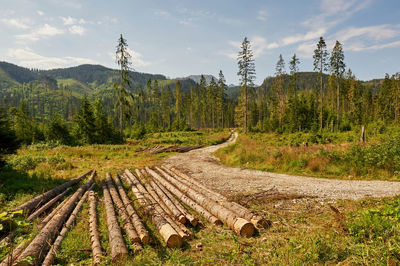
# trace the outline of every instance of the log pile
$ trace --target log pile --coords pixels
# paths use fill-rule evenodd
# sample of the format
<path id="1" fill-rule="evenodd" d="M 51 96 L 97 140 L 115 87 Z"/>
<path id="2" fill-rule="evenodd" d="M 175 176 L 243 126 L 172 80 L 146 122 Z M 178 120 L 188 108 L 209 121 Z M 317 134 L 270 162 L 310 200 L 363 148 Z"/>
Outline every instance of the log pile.
<path id="1" fill-rule="evenodd" d="M 202 216 L 213 225 L 226 225 L 238 235 L 248 237 L 253 236 L 257 227 L 265 227 L 270 224 L 266 219 L 210 189 L 186 174 L 172 167 L 159 167 L 131 170 L 125 169 L 121 176 L 106 173 L 105 179 L 101 182 L 101 187 L 106 218 L 110 255 L 114 263 L 119 263 L 128 257 L 130 252 L 135 254 L 144 248 L 141 246 L 150 243 L 150 237 L 142 221 L 148 218 L 153 224 L 165 243 L 166 247 L 176 248 L 181 247 L 183 242 L 193 238 L 193 234 L 189 227 L 195 227 L 200 223 L 194 212 Z M 34 265 L 51 265 L 60 246 L 66 234 L 73 224 L 86 199 L 88 199 L 88 217 L 92 256 L 94 265 L 100 265 L 106 252 L 102 250 L 100 239 L 98 214 L 97 216 L 98 197 L 93 188 L 95 184 L 94 179 L 97 171 L 90 171 L 81 176 L 38 196 L 15 209 L 24 211 L 28 221 L 37 220 L 37 226 L 40 231 L 31 241 L 27 240 L 19 244 L 0 265 L 25 265 L 21 260 L 28 257 L 34 258 Z M 72 186 L 79 183 L 89 173 L 91 174 L 86 183 L 73 192 Z M 135 198 L 130 198 L 122 183 L 128 186 Z M 48 216 L 41 218 L 46 211 Z"/>
<path id="2" fill-rule="evenodd" d="M 178 146 L 174 145 L 165 147 L 165 146 L 160 145 L 156 145 L 156 146 L 144 148 L 137 151 L 135 152 L 146 152 L 150 154 L 156 154 L 166 152 L 175 152 L 182 153 L 190 151 L 196 149 L 202 148 L 203 146 L 204 145 L 190 146 Z"/>

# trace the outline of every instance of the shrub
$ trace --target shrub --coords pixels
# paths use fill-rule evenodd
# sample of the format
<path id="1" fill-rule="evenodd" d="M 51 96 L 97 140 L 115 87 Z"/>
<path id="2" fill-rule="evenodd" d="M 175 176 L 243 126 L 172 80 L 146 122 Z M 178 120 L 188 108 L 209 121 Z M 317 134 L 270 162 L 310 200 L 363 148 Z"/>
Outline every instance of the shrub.
<path id="1" fill-rule="evenodd" d="M 37 165 L 42 162 L 46 161 L 45 157 L 40 155 L 35 157 L 30 155 L 26 155 L 18 156 L 14 155 L 8 160 L 8 164 L 17 170 L 23 171 L 27 171 L 36 168 Z"/>

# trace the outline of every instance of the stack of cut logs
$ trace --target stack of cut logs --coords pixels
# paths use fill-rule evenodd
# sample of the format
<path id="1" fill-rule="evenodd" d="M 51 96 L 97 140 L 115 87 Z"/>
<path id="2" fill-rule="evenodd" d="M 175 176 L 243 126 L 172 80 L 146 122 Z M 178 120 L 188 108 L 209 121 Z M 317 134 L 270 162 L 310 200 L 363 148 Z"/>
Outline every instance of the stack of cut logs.
<path id="1" fill-rule="evenodd" d="M 203 147 L 202 145 L 194 146 L 169 146 L 165 147 L 161 145 L 156 145 L 156 146 L 144 148 L 137 151 L 138 152 L 146 152 L 152 154 L 156 154 L 166 152 L 175 152 L 182 153 L 186 152 Z"/>
<path id="2" fill-rule="evenodd" d="M 146 168 L 141 170 L 137 169 L 133 172 L 127 169 L 123 172 L 121 178 L 118 174 L 113 177 L 108 173 L 101 183 L 107 220 L 111 256 L 114 262 L 128 257 L 129 252 L 124 240 L 123 231 L 130 242 L 134 254 L 142 249 L 142 244 L 148 244 L 150 240 L 149 235 L 140 218 L 139 214 L 149 217 L 168 247 L 180 247 L 183 241 L 191 239 L 194 235 L 187 227 L 195 227 L 200 223 L 198 218 L 189 212 L 184 205 L 201 215 L 209 222 L 214 225 L 220 225 L 225 224 L 239 235 L 248 237 L 253 235 L 256 227 L 264 227 L 270 224 L 267 220 L 242 206 L 211 190 L 173 167 L 155 167 L 155 169 Z M 23 210 L 29 222 L 38 219 L 37 227 L 41 230 L 30 242 L 26 240 L 17 246 L 0 265 L 24 264 L 20 261 L 29 256 L 33 257 L 35 264 L 51 265 L 65 235 L 73 223 L 85 200 L 89 198 L 89 231 L 92 245 L 93 263 L 100 264 L 103 252 L 102 252 L 98 228 L 97 211 L 97 197 L 93 189 L 96 171 L 89 171 L 81 176 L 63 184 L 25 203 L 12 211 Z M 129 187 L 142 210 L 138 215 L 132 200 L 124 189 L 122 181 Z M 90 173 L 90 178 L 70 196 L 66 196 L 73 186 Z M 9 241 L 13 237 L 12 233 L 2 241 Z M 122 221 L 122 231 L 118 221 L 118 215 Z M 40 217 L 52 208 L 45 218 Z M 57 207 L 56 203 L 65 197 Z"/>

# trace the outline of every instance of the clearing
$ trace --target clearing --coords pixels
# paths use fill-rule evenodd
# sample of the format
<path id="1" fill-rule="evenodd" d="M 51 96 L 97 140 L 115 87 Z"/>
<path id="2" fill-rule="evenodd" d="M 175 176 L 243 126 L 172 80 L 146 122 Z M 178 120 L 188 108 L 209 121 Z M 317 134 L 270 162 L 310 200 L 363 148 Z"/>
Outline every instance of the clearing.
<path id="1" fill-rule="evenodd" d="M 223 165 L 218 161 L 220 160 L 211 154 L 217 150 L 235 143 L 238 136 L 238 132 L 234 132 L 229 140 L 221 144 L 207 147 L 191 151 L 183 154 L 179 154 L 169 157 L 165 160 L 164 164 L 176 167 L 189 174 L 207 186 L 227 195 L 261 193 L 265 191 L 274 191 L 278 193 L 299 195 L 309 197 L 316 197 L 328 199 L 360 199 L 368 197 L 388 197 L 400 194 L 400 182 L 380 181 L 368 181 L 328 179 L 289 175 L 246 169 L 236 168 Z"/>

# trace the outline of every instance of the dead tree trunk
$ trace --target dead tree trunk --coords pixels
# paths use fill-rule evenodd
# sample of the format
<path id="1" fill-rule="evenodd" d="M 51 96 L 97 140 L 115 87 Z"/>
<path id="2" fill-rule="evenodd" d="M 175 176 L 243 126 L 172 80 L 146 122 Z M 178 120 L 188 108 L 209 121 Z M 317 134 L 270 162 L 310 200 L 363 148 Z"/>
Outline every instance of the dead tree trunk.
<path id="1" fill-rule="evenodd" d="M 118 192 L 114 186 L 113 183 L 110 173 L 106 173 L 106 180 L 108 188 L 115 206 L 116 206 L 117 211 L 122 219 L 122 225 L 127 235 L 131 242 L 134 247 L 134 251 L 135 253 L 143 248 L 141 247 L 140 243 L 140 239 L 129 218 L 129 216 L 122 201 L 119 196 Z"/>
<path id="2" fill-rule="evenodd" d="M 25 214 L 28 214 L 45 202 L 49 201 L 50 199 L 54 197 L 67 188 L 72 186 L 80 182 L 82 178 L 83 178 L 92 172 L 94 170 L 91 170 L 76 178 L 56 187 L 40 195 L 39 195 L 25 203 L 15 208 L 10 212 L 12 212 L 20 210 L 23 210 Z"/>
<path id="3" fill-rule="evenodd" d="M 159 180 L 165 179 L 166 180 L 175 186 L 193 200 L 206 209 L 221 220 L 225 222 L 231 229 L 239 235 L 248 237 L 253 235 L 255 231 L 254 225 L 246 220 L 242 218 L 232 211 L 220 205 L 214 201 L 207 198 L 201 194 L 184 184 L 179 182 L 163 171 L 164 178 L 146 166 L 147 171 L 152 174 L 152 176 Z"/>
<path id="4" fill-rule="evenodd" d="M 70 196 L 69 196 L 55 208 L 54 208 L 52 212 L 48 215 L 38 224 L 37 223 L 37 228 L 40 230 L 48 223 L 61 208 L 69 201 L 72 196 L 71 194 Z"/>
<path id="5" fill-rule="evenodd" d="M 170 175 L 176 178 L 181 182 L 185 184 L 210 198 L 215 201 L 222 206 L 229 209 L 234 212 L 239 216 L 245 219 L 250 221 L 257 227 L 262 227 L 264 228 L 270 226 L 270 221 L 235 202 L 231 202 L 225 197 L 220 194 L 209 189 L 197 181 L 174 168 L 170 168 L 162 167 L 166 170 L 169 170 Z"/>
<path id="6" fill-rule="evenodd" d="M 156 227 L 168 247 L 180 247 L 182 244 L 182 240 L 178 233 L 176 232 L 163 216 L 159 214 L 148 200 L 144 196 L 140 191 L 137 186 L 141 186 L 141 184 L 134 183 L 130 178 L 133 174 L 126 168 L 125 172 L 127 176 L 126 180 L 130 186 L 132 191 L 139 202 L 143 207 L 145 212 L 151 217 L 152 221 Z"/>
<path id="7" fill-rule="evenodd" d="M 185 216 L 175 205 L 161 189 L 154 181 L 150 181 L 150 185 L 154 190 L 157 194 L 161 200 L 171 212 L 174 218 L 178 221 L 183 224 L 185 224 L 187 220 Z"/>
<path id="8" fill-rule="evenodd" d="M 188 212 L 182 204 L 173 196 L 171 192 L 170 192 L 160 183 L 156 180 L 154 180 L 154 181 L 163 192 L 174 204 L 179 210 L 189 221 L 192 225 L 192 226 L 196 227 L 199 221 L 198 218 L 189 213 Z"/>
<path id="9" fill-rule="evenodd" d="M 175 221 L 171 218 L 169 213 L 166 211 L 167 207 L 160 204 L 161 200 L 158 196 L 154 189 L 147 183 L 143 183 L 147 191 L 146 192 L 142 192 L 147 199 L 152 203 L 155 208 L 160 214 L 164 216 L 164 217 L 179 234 L 184 240 L 190 239 L 192 236 L 192 234 L 184 225 L 177 221 Z M 142 173 L 143 175 L 147 175 L 146 173 Z"/>
<path id="10" fill-rule="evenodd" d="M 148 233 L 140 219 L 140 218 L 134 209 L 123 187 L 119 177 L 117 174 L 114 178 L 114 181 L 116 185 L 124 205 L 125 205 L 127 211 L 133 225 L 140 238 L 142 243 L 146 244 L 150 242 L 150 239 Z"/>
<path id="11" fill-rule="evenodd" d="M 51 200 L 36 211 L 30 215 L 27 219 L 27 221 L 31 221 L 38 217 L 39 216 L 44 212 L 51 207 L 60 199 L 67 193 L 68 193 L 71 188 L 67 188 L 65 191 L 55 197 Z"/>
<path id="12" fill-rule="evenodd" d="M 93 182 L 94 178 L 96 172 L 94 171 L 89 179 L 86 184 L 82 186 L 73 194 L 69 200 L 54 216 L 44 227 L 39 233 L 32 241 L 24 251 L 17 259 L 20 260 L 30 256 L 34 258 L 34 264 L 36 265 L 40 264 L 41 260 L 48 250 L 50 246 L 57 234 L 60 228 L 65 220 L 75 207 L 75 203 L 78 199 L 88 188 Z M 17 263 L 22 265 L 26 265 L 26 263 Z"/>
<path id="13" fill-rule="evenodd" d="M 81 209 L 84 202 L 86 201 L 88 194 L 89 191 L 86 191 L 84 195 L 83 195 L 73 211 L 64 225 L 59 235 L 56 239 L 53 245 L 50 249 L 45 258 L 42 265 L 45 266 L 50 266 L 54 260 L 54 258 L 60 246 L 62 241 L 72 225 L 75 221 L 78 214 Z M 93 188 L 94 184 L 93 183 L 91 187 L 89 190 Z"/>
<path id="14" fill-rule="evenodd" d="M 180 200 L 191 207 L 194 210 L 200 214 L 205 218 L 211 223 L 215 225 L 222 225 L 222 224 L 221 220 L 216 217 L 200 205 L 184 194 L 178 189 L 173 185 L 163 179 L 157 174 L 157 176 L 161 178 L 155 178 L 155 181 L 156 180 L 172 193 L 176 195 L 178 198 Z M 154 173 L 156 174 L 154 171 L 148 173 L 154 177 Z"/>
<path id="15" fill-rule="evenodd" d="M 97 209 L 97 200 L 96 196 L 97 196 L 93 190 L 89 190 L 89 200 L 90 204 L 89 211 L 89 229 L 90 233 L 91 243 L 93 258 L 93 264 L 96 265 L 100 264 L 101 262 L 102 253 L 100 239 L 98 228 Z"/>
<path id="16" fill-rule="evenodd" d="M 365 126 L 362 126 L 361 128 L 360 143 L 364 143 L 365 141 Z"/>
<path id="17" fill-rule="evenodd" d="M 109 233 L 109 239 L 111 252 L 112 262 L 116 262 L 127 257 L 128 255 L 128 251 L 124 242 L 121 230 L 119 226 L 117 218 L 115 213 L 111 196 L 107 187 L 104 180 L 102 186 L 103 191 L 104 201 L 106 211 L 108 231 Z"/>

